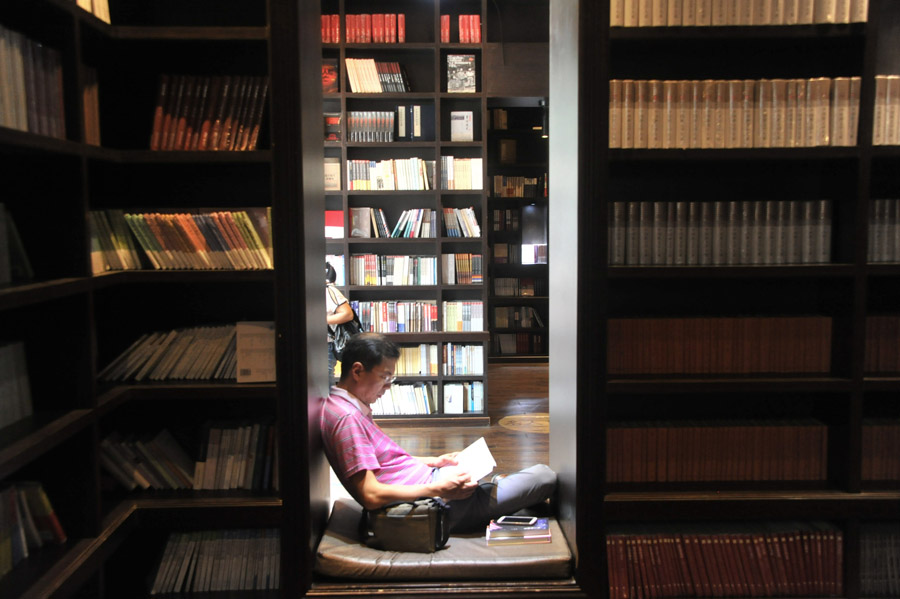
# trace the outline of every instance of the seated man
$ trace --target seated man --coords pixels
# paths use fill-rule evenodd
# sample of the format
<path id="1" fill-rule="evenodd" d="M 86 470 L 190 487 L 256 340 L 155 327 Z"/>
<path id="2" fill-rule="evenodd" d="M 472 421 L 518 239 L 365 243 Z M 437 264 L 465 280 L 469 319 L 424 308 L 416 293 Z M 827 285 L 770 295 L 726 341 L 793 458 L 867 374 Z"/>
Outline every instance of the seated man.
<path id="1" fill-rule="evenodd" d="M 555 492 L 556 474 L 549 467 L 539 464 L 489 483 L 478 484 L 465 473 L 459 472 L 448 477 L 438 477 L 441 466 L 456 465 L 456 452 L 429 458 L 412 457 L 373 422 L 370 406 L 392 385 L 399 350 L 393 342 L 378 333 L 362 333 L 349 340 L 343 354 L 340 380 L 332 389 L 323 407 L 320 424 L 326 454 L 339 479 L 351 495 L 366 509 L 376 509 L 392 502 L 438 496 L 450 503 L 450 532 L 467 532 L 481 530 L 492 519 L 544 501 Z"/>

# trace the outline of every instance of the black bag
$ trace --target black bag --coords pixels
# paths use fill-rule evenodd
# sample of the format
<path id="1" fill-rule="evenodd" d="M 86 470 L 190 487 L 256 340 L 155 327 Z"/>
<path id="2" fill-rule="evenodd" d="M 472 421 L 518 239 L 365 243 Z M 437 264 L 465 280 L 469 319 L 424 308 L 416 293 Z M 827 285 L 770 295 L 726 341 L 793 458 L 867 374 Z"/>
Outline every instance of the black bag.
<path id="1" fill-rule="evenodd" d="M 449 538 L 449 512 L 450 506 L 438 497 L 425 497 L 412 501 L 404 501 L 392 503 L 374 511 L 364 510 L 360 524 L 361 541 L 373 548 L 392 551 L 432 553 L 445 546 Z"/>
<path id="2" fill-rule="evenodd" d="M 334 325 L 333 338 L 333 346 L 335 355 L 339 361 L 343 351 L 347 343 L 351 337 L 363 331 L 361 323 L 355 311 L 351 305 L 351 310 L 353 313 L 353 319 L 347 322 L 336 325 Z M 328 292 L 331 293 L 331 288 Z"/>

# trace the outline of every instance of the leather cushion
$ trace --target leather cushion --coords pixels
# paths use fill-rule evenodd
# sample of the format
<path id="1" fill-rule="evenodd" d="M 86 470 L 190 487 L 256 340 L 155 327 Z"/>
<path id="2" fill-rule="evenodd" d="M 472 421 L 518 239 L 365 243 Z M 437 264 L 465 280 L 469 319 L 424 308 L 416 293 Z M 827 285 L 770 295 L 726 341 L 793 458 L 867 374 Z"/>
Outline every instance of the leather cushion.
<path id="1" fill-rule="evenodd" d="M 551 543 L 487 546 L 483 534 L 453 535 L 444 549 L 434 553 L 419 553 L 384 551 L 367 547 L 358 540 L 357 528 L 362 508 L 356 501 L 338 498 L 335 503 L 325 532 L 317 550 L 315 571 L 319 574 L 336 578 L 364 580 L 460 580 L 566 578 L 571 575 L 572 556 L 563 533 L 555 519 L 550 519 Z"/>

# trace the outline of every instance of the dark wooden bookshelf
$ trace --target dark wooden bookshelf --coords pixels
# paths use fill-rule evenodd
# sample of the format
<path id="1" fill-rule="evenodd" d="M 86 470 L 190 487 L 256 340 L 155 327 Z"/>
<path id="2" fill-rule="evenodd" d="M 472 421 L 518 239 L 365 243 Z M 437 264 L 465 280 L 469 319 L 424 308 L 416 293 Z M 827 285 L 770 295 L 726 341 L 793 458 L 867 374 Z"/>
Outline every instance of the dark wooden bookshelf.
<path id="1" fill-rule="evenodd" d="M 610 530 L 618 523 L 679 525 L 694 522 L 825 521 L 843 530 L 843 598 L 860 598 L 860 524 L 897 521 L 896 481 L 862 480 L 862 421 L 868 417 L 896 418 L 897 373 L 864 373 L 867 315 L 889 314 L 896 295 L 896 264 L 867 264 L 868 212 L 872 199 L 897 197 L 897 148 L 871 146 L 875 74 L 898 72 L 895 34 L 898 16 L 894 3 L 872 0 L 867 23 L 756 27 L 609 27 L 609 7 L 579 1 L 583 22 L 591 23 L 597 36 L 580 41 L 581 133 L 580 233 L 588 235 L 579 241 L 580 277 L 595 277 L 595 284 L 580 293 L 579 325 L 603 335 L 616 318 L 818 314 L 832 318 L 831 361 L 828 371 L 817 375 L 791 374 L 621 375 L 608 372 L 606 355 L 615 350 L 601 340 L 585 338 L 579 348 L 597 348 L 591 358 L 579 359 L 580 408 L 590 413 L 591 442 L 579 440 L 579 455 L 586 458 L 606 446 L 607 431 L 618 423 L 648 429 L 666 421 L 753 422 L 782 417 L 813 417 L 827 426 L 827 477 L 821 481 L 739 481 L 615 483 L 600 474 L 578 490 L 579 496 L 604 497 L 600 514 L 579 516 L 578 531 Z M 858 76 L 862 78 L 857 144 L 851 147 L 709 149 L 609 149 L 607 117 L 610 79 L 720 79 L 805 78 L 816 76 Z M 826 264 L 746 266 L 609 266 L 610 207 L 615 200 L 715 201 L 717 194 L 731 200 L 828 198 L 834 205 L 830 261 Z M 598 573 L 598 592 L 609 595 L 608 555 L 602 544 L 590 544 L 589 553 L 605 566 Z M 723 57 L 734 49 L 744 48 L 742 65 L 730 68 Z M 795 51 L 772 56 L 788 46 Z M 582 373 L 589 363 L 596 373 Z"/>

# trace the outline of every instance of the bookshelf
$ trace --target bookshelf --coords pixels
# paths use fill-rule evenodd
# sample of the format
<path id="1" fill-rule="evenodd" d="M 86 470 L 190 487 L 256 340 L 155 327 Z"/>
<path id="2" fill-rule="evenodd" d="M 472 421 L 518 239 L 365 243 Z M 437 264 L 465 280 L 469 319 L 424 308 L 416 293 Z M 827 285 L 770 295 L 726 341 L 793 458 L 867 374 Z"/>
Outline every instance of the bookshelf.
<path id="1" fill-rule="evenodd" d="M 578 279 L 592 282 L 580 290 L 579 330 L 600 332 L 581 337 L 578 367 L 579 407 L 590 420 L 591 442 L 579 438 L 578 455 L 586 459 L 601 450 L 607 459 L 602 476 L 593 477 L 577 494 L 603 498 L 603 510 L 578 513 L 578 547 L 609 566 L 595 581 L 597 596 L 621 596 L 624 574 L 612 546 L 619 534 L 692 533 L 699 527 L 732 534 L 765 523 L 798 522 L 840 532 L 839 588 L 829 593 L 850 598 L 874 596 L 865 559 L 875 526 L 897 522 L 897 483 L 884 471 L 872 472 L 874 423 L 896 418 L 895 380 L 889 352 L 879 368 L 866 361 L 877 345 L 873 317 L 891 318 L 897 272 L 893 264 L 867 260 L 870 209 L 874 199 L 892 198 L 897 186 L 894 148 L 872 145 L 876 74 L 892 74 L 896 5 L 873 0 L 866 23 L 703 27 L 610 27 L 610 3 L 577 2 L 583 27 L 580 42 L 580 147 Z M 660 149 L 610 147 L 610 80 L 638 80 L 806 78 L 861 77 L 858 139 L 853 146 Z M 714 202 L 724 198 L 735 201 L 776 200 L 831 200 L 833 209 L 828 259 L 806 264 L 720 264 L 705 266 L 614 263 L 617 245 L 613 207 L 616 202 Z M 740 458 L 753 460 L 759 445 L 743 435 L 767 434 L 754 426 L 776 424 L 797 427 L 785 442 L 798 443 L 824 428 L 827 438 L 814 468 L 758 478 L 759 469 L 738 477 L 739 460 L 718 466 L 716 460 L 728 456 L 728 445 L 717 445 L 711 436 L 730 433 L 730 445 L 746 440 Z M 786 328 L 764 342 L 765 352 L 783 355 L 824 346 L 826 362 L 811 371 L 799 365 L 786 372 L 757 368 L 741 319 L 824 317 L 831 323 L 828 337 L 790 334 Z M 665 434 L 679 435 L 700 432 L 680 449 L 709 455 L 684 471 L 676 463 L 688 454 L 659 449 Z M 697 367 L 695 350 L 738 361 Z M 620 337 L 620 325 L 635 326 L 635 346 Z M 646 359 L 648 368 L 621 368 L 622 360 Z M 705 332 L 697 339 L 687 326 L 695 317 Z M 597 529 L 605 531 L 601 541 L 581 543 Z M 637 470 L 622 456 L 643 455 Z M 620 451 L 623 435 L 632 441 L 628 452 Z M 724 57 L 734 55 L 748 57 L 737 64 Z M 670 340 L 680 344 L 676 352 L 665 350 Z"/>
<path id="2" fill-rule="evenodd" d="M 400 2 L 387 4 L 322 2 L 322 15 L 337 15 L 341 34 L 335 39 L 333 28 L 322 48 L 323 60 L 337 66 L 337 90 L 323 93 L 323 112 L 342 115 L 340 140 L 324 141 L 324 156 L 340 167 L 340 189 L 326 189 L 325 207 L 341 221 L 344 237 L 327 239 L 326 255 L 342 257 L 344 267 L 342 291 L 355 306 L 365 329 L 385 332 L 406 351 L 424 352 L 418 367 L 399 373 L 398 385 L 428 390 L 431 399 L 413 411 L 399 400 L 375 412 L 386 423 L 430 422 L 438 419 L 463 424 L 487 424 L 488 287 L 481 264 L 487 252 L 485 171 L 487 134 L 483 26 L 478 28 L 478 38 L 463 30 L 461 38 L 459 15 L 485 15 L 482 2 Z M 398 64 L 407 79 L 409 91 L 360 92 L 352 64 L 365 59 Z M 448 64 L 461 54 L 475 58 L 471 92 L 458 93 L 448 78 Z M 479 231 L 454 233 L 445 225 L 445 211 L 470 209 Z M 415 225 L 401 233 L 396 224 L 406 212 L 426 211 L 425 227 Z M 360 174 L 359 164 L 389 165 L 398 176 L 376 181 L 373 168 Z M 366 25 L 382 11 L 395 36 L 381 35 L 381 26 L 363 25 L 361 15 L 371 15 Z M 466 120 L 467 136 L 451 135 L 451 116 L 462 113 Z M 381 234 L 368 225 L 368 207 L 387 225 Z M 458 305 L 466 312 L 465 323 L 458 327 L 446 322 Z M 469 387 L 463 407 L 454 407 L 453 388 Z M 449 41 L 441 41 L 441 14 L 449 14 Z M 447 183 L 447 159 L 452 159 L 456 183 Z M 400 176 L 409 166 L 416 170 L 414 181 Z M 369 256 L 368 278 L 363 270 L 364 256 Z M 454 359 L 454 347 L 469 357 Z M 401 262 L 415 262 L 412 268 L 400 266 Z M 374 127 L 383 133 L 365 134 Z M 471 166 L 471 177 L 462 168 Z"/>
<path id="3" fill-rule="evenodd" d="M 492 98 L 489 103 L 491 114 L 489 137 L 489 203 L 490 287 L 491 362 L 547 361 L 548 357 L 548 315 L 549 286 L 548 227 L 549 206 L 547 194 L 548 152 L 546 122 L 546 100 L 542 98 Z"/>
<path id="4" fill-rule="evenodd" d="M 49 100 L 53 106 L 26 105 L 27 112 L 51 110 L 63 126 L 53 135 L 33 127 L 0 127 L 0 151 L 10 168 L 3 203 L 13 216 L 35 275 L 31 280 L 14 280 L 0 291 L 0 324 L 4 341 L 23 342 L 34 415 L 0 430 L 0 476 L 5 484 L 35 480 L 42 484 L 69 539 L 64 545 L 44 545 L 0 580 L 3 596 L 107 596 L 140 594 L 162 546 L 153 536 L 178 529 L 280 527 L 283 502 L 277 489 L 220 491 L 126 491 L 104 467 L 100 442 L 113 432 L 142 439 L 164 429 L 172 431 L 192 461 L 198 454 L 203 426 L 212 421 L 277 422 L 276 384 L 236 384 L 233 378 L 117 385 L 102 382 L 96 374 L 142 334 L 184 327 L 275 319 L 274 270 L 156 271 L 144 256 L 138 270 L 92 273 L 88 214 L 96 210 L 154 211 L 267 209 L 272 206 L 272 149 L 268 107 L 264 110 L 256 150 L 243 152 L 181 151 L 164 152 L 148 150 L 158 83 L 162 74 L 265 77 L 270 69 L 267 2 L 193 3 L 187 11 L 176 3 L 111 2 L 111 26 L 73 2 L 45 1 L 0 8 L 0 24 L 59 54 L 58 83 L 62 92 Z M 95 76 L 99 96 L 84 92 Z M 41 72 L 37 66 L 26 71 L 27 83 Z"/>

